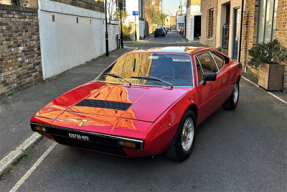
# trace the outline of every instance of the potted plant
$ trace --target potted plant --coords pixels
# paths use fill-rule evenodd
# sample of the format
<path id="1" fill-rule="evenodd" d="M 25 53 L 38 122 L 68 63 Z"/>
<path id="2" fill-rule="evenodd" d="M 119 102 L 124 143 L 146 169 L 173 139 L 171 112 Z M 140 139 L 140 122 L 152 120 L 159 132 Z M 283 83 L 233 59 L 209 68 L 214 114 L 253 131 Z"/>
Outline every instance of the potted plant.
<path id="1" fill-rule="evenodd" d="M 284 72 L 285 65 L 280 65 L 283 61 L 287 59 L 287 50 L 285 47 L 281 46 L 279 41 L 275 39 L 275 40 L 272 41 L 268 43 L 259 43 L 254 46 L 249 50 L 249 54 L 251 58 L 248 62 L 249 65 L 258 68 L 259 70 L 258 84 L 262 87 L 267 90 L 283 90 Z"/>

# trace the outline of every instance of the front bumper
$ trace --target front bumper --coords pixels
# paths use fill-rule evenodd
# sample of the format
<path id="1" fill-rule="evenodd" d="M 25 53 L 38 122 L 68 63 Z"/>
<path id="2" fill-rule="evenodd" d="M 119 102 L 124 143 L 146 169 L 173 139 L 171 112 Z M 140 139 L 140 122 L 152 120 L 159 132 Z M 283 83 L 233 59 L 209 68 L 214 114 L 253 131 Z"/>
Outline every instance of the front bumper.
<path id="1" fill-rule="evenodd" d="M 56 141 L 61 144 L 74 147 L 95 151 L 115 155 L 124 156 L 128 156 L 123 148 L 135 151 L 142 151 L 144 147 L 144 141 L 142 140 L 123 137 L 103 134 L 91 132 L 82 131 L 73 129 L 54 126 L 43 124 L 35 123 L 31 123 L 31 127 L 33 131 L 40 133 L 44 135 L 50 135 Z M 125 141 L 135 143 L 135 148 L 130 148 L 119 144 Z M 45 131 L 39 131 L 34 128 L 37 126 L 45 127 Z"/>

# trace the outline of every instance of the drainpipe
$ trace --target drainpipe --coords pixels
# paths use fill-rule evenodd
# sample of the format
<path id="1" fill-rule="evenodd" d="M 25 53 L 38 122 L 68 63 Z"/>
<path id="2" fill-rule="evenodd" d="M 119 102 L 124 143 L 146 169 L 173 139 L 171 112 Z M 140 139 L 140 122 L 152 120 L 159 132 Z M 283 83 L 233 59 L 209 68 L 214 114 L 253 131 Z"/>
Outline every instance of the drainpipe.
<path id="1" fill-rule="evenodd" d="M 109 49 L 108 34 L 107 19 L 107 0 L 105 0 L 105 22 L 106 26 L 105 24 L 106 31 L 105 35 L 106 45 L 106 56 L 109 56 Z"/>
<path id="2" fill-rule="evenodd" d="M 246 0 L 242 0 L 241 9 L 241 17 L 240 32 L 240 36 L 239 47 L 238 62 L 241 62 L 241 58 L 242 44 L 242 37 L 243 23 L 244 6 L 244 1 Z"/>

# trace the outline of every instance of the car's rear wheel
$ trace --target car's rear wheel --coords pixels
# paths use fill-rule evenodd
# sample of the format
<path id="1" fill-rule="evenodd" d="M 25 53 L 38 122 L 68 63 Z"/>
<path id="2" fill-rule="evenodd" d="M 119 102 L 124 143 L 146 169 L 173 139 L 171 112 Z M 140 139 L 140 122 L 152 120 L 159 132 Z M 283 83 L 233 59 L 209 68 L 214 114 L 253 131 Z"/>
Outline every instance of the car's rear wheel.
<path id="1" fill-rule="evenodd" d="M 167 158 L 172 160 L 181 162 L 187 159 L 190 155 L 193 148 L 196 134 L 196 119 L 193 111 L 188 110 L 183 116 L 180 122 L 179 126 L 173 139 L 170 145 L 166 151 L 165 150 L 165 154 Z"/>
<path id="2" fill-rule="evenodd" d="M 237 106 L 239 99 L 239 82 L 236 82 L 236 83 L 233 90 L 231 95 L 228 99 L 223 105 L 223 108 L 226 110 L 234 110 Z"/>

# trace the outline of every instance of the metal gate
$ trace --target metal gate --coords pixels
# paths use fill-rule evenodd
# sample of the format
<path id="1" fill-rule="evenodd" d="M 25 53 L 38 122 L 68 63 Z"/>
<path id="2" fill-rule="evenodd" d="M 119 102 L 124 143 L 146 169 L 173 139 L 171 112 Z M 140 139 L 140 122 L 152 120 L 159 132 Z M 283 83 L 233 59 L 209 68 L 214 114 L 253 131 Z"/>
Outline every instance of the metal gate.
<path id="1" fill-rule="evenodd" d="M 229 25 L 223 25 L 222 30 L 222 46 L 224 49 L 228 49 L 229 45 Z"/>

